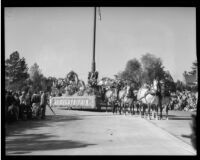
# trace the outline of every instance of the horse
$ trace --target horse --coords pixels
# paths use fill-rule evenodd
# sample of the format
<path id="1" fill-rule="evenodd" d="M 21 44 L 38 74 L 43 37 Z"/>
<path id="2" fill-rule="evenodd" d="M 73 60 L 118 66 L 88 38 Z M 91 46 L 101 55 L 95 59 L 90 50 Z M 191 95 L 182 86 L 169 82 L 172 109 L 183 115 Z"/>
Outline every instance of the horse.
<path id="1" fill-rule="evenodd" d="M 120 115 L 123 110 L 124 108 L 124 101 L 123 101 L 126 94 L 126 92 L 125 88 L 124 88 L 120 90 L 118 94 L 119 110 Z"/>
<path id="2" fill-rule="evenodd" d="M 129 108 L 131 114 L 133 115 L 135 113 L 134 109 L 136 97 L 135 94 L 129 85 L 125 86 L 121 91 L 120 89 L 119 94 L 118 98 L 119 96 L 120 109 L 120 113 L 121 115 L 121 110 L 123 111 L 126 116 L 126 113 Z"/>
<path id="3" fill-rule="evenodd" d="M 105 93 L 106 108 L 106 113 L 107 111 L 108 104 L 109 105 L 111 105 L 113 113 L 114 114 L 116 109 L 117 103 L 117 88 L 110 88 L 112 87 L 108 88 L 106 92 Z"/>
<path id="4" fill-rule="evenodd" d="M 143 113 L 145 117 L 145 110 L 147 105 L 148 111 L 147 115 L 149 120 L 150 118 L 151 120 L 150 115 L 151 108 L 152 106 L 152 114 L 152 118 L 154 118 L 155 110 L 156 112 L 156 119 L 158 119 L 158 109 L 160 109 L 160 119 L 162 119 L 162 111 L 165 106 L 166 112 L 166 118 L 168 121 L 168 110 L 170 103 L 170 96 L 166 96 L 160 93 L 162 92 L 164 92 L 160 90 L 159 92 L 158 81 L 156 80 L 154 80 L 152 86 L 144 85 L 139 89 L 137 96 L 137 101 L 139 101 L 140 105 L 140 114 L 142 118 L 141 109 L 142 106 L 143 108 Z M 153 105 L 155 106 L 153 108 L 152 105 Z M 163 84 L 164 83 L 160 84 L 163 85 Z"/>
<path id="5" fill-rule="evenodd" d="M 145 84 L 138 90 L 137 97 L 137 101 L 139 102 L 140 106 L 140 114 L 142 118 L 142 115 L 141 108 L 143 108 L 143 114 L 145 117 L 145 112 L 147 106 L 148 110 L 148 115 L 147 113 L 149 120 L 150 118 L 150 109 L 152 108 L 150 108 L 152 104 L 158 105 L 158 96 L 155 95 L 155 94 L 157 90 L 157 84 L 156 81 L 153 82 L 153 86 L 148 86 L 150 85 Z"/>

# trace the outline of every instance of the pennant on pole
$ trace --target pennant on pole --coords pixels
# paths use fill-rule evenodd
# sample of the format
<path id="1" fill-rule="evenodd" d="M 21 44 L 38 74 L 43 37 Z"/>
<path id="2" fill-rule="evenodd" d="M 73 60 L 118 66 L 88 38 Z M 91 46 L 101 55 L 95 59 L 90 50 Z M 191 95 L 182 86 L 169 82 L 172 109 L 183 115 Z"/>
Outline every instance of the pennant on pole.
<path id="1" fill-rule="evenodd" d="M 101 14 L 100 7 L 98 7 L 99 17 L 101 21 Z"/>

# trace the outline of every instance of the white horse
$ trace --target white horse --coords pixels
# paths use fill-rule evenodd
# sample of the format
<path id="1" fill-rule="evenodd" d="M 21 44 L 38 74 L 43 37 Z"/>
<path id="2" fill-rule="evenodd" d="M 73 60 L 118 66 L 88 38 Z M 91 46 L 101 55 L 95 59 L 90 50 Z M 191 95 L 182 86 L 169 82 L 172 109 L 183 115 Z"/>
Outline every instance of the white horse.
<path id="1" fill-rule="evenodd" d="M 106 106 L 106 113 L 107 111 L 107 107 L 110 105 L 112 107 L 113 115 L 116 109 L 117 103 L 117 89 L 115 88 L 108 88 L 105 94 Z"/>
<path id="2" fill-rule="evenodd" d="M 159 97 L 157 93 L 158 93 L 158 81 L 156 80 L 154 80 L 152 86 L 144 85 L 140 88 L 137 94 L 137 99 L 140 103 L 140 115 L 141 113 L 141 108 L 143 105 L 143 114 L 145 114 L 145 110 L 147 105 L 148 111 L 147 116 L 148 114 L 148 119 L 151 119 L 150 116 L 151 107 L 154 106 L 152 109 L 153 110 L 152 117 L 153 119 L 156 110 L 156 119 L 158 119 L 158 109 L 160 109 L 160 119 L 162 119 L 162 112 L 163 108 L 166 108 L 166 117 L 168 120 L 168 109 L 170 102 L 170 97 L 168 96 L 161 96 L 161 104 L 159 104 Z M 163 85 L 162 83 L 161 85 Z"/>
<path id="3" fill-rule="evenodd" d="M 124 87 L 123 89 L 119 91 L 118 97 L 119 105 L 119 111 L 120 115 L 122 110 L 123 112 L 124 106 L 124 99 L 126 95 L 126 90 Z"/>
<path id="4" fill-rule="evenodd" d="M 134 114 L 134 109 L 135 103 L 134 103 L 136 98 L 135 97 L 135 91 L 132 91 L 130 86 L 126 85 L 128 86 L 126 86 L 121 90 L 119 92 L 118 99 L 120 106 L 119 104 L 120 109 L 120 113 L 121 115 L 121 111 L 122 109 L 125 115 L 126 115 L 126 113 L 129 109 L 130 111 L 131 112 L 129 113 Z M 128 94 L 133 93 L 130 95 Z"/>

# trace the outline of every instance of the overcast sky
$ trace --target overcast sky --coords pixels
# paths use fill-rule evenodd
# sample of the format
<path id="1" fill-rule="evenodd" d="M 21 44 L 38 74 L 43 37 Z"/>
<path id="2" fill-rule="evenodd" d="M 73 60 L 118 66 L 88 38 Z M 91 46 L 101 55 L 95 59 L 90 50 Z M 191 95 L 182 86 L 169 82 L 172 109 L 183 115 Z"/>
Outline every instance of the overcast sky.
<path id="1" fill-rule="evenodd" d="M 99 78 L 106 76 L 111 77 L 124 69 L 127 61 L 134 58 L 140 59 L 144 54 L 149 53 L 161 58 L 166 70 L 169 70 L 175 81 L 184 79 L 182 75 L 185 70 L 190 72 L 192 64 L 196 59 L 196 9 L 193 7 L 153 7 L 101 7 L 101 20 L 97 16 L 96 41 L 96 68 L 99 73 Z M 48 7 L 44 8 L 40 7 L 30 8 L 10 7 L 5 9 L 5 57 L 8 58 L 11 53 L 17 50 L 20 54 L 20 56 L 25 58 L 29 68 L 36 62 L 46 77 L 51 76 L 64 78 L 69 71 L 73 70 L 78 74 L 79 78 L 85 81 L 87 80 L 88 73 L 91 69 L 93 42 L 93 24 L 94 8 L 90 7 L 64 7 L 52 8 Z"/>

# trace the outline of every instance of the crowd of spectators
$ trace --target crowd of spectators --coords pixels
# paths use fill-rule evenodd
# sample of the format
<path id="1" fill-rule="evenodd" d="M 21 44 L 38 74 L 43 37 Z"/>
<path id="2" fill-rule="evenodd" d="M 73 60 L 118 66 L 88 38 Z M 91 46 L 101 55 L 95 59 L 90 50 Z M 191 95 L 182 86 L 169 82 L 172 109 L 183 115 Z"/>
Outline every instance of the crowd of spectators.
<path id="1" fill-rule="evenodd" d="M 198 92 L 194 92 L 186 90 L 185 90 L 181 92 L 180 91 L 176 91 L 176 92 L 171 94 L 171 109 L 173 110 L 177 110 L 192 111 L 196 111 L 197 107 L 198 96 Z"/>
<path id="2" fill-rule="evenodd" d="M 20 120 L 37 119 L 45 119 L 45 114 L 46 106 L 48 102 L 48 93 L 43 91 L 38 92 L 34 92 L 32 95 L 31 92 L 6 90 L 5 93 L 5 118 L 6 122 L 16 121 Z"/>
<path id="3" fill-rule="evenodd" d="M 45 117 L 46 104 L 51 103 L 51 97 L 57 96 L 55 95 L 50 95 L 46 92 L 42 91 L 31 94 L 31 92 L 6 90 L 5 99 L 5 118 L 6 122 L 22 120 L 35 119 L 44 119 Z M 192 111 L 196 111 L 197 107 L 198 96 L 198 92 L 194 92 L 185 90 L 186 91 L 179 92 L 181 91 L 177 91 L 173 93 L 171 93 L 171 99 L 170 104 L 171 110 L 177 110 Z M 61 95 L 56 95 L 59 96 Z"/>

